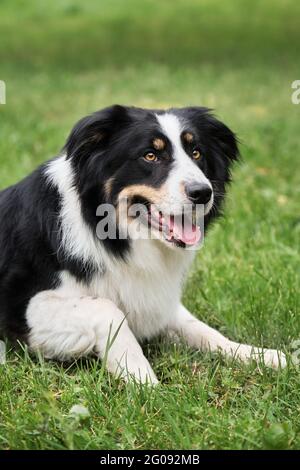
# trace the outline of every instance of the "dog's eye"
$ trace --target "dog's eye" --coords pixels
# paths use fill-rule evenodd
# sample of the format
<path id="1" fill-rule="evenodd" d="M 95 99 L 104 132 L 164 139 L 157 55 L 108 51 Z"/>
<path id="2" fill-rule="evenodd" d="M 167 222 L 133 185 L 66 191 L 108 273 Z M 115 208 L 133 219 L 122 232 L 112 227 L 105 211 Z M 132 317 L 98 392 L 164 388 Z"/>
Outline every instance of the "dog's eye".
<path id="1" fill-rule="evenodd" d="M 198 149 L 194 149 L 192 153 L 193 159 L 195 160 L 199 160 L 201 158 L 201 154 L 199 150 Z"/>
<path id="2" fill-rule="evenodd" d="M 145 154 L 143 158 L 148 162 L 156 162 L 158 159 L 156 155 L 154 153 L 150 152 L 146 154 Z"/>

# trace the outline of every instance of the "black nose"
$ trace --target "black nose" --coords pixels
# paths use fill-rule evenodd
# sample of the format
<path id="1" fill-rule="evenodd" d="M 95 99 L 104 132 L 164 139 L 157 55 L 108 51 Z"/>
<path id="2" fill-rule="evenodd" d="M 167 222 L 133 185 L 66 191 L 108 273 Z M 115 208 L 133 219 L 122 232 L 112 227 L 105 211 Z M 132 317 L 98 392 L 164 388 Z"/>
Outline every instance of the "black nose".
<path id="1" fill-rule="evenodd" d="M 192 203 L 196 204 L 206 204 L 210 201 L 212 194 L 212 190 L 210 186 L 204 183 L 200 183 L 194 182 L 193 183 L 189 183 L 185 185 L 185 189 L 187 196 Z"/>

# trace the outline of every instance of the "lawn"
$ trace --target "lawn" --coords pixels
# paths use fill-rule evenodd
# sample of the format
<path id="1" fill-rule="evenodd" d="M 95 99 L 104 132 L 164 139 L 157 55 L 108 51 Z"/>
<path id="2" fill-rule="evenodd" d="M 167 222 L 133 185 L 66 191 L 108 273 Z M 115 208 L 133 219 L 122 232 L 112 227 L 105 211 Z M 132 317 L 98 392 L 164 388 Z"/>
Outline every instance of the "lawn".
<path id="1" fill-rule="evenodd" d="M 14 183 L 40 163 L 58 152 L 74 122 L 87 113 L 113 103 L 152 107 L 199 104 L 214 108 L 217 115 L 236 131 L 241 141 L 242 162 L 236 166 L 224 217 L 213 227 L 197 257 L 185 288 L 184 302 L 197 316 L 236 341 L 283 348 L 289 355 L 293 352 L 293 341 L 300 338 L 299 291 L 299 203 L 300 107 L 291 103 L 291 83 L 300 77 L 300 31 L 299 26 L 300 4 L 297 0 L 246 0 L 242 1 L 192 0 L 92 0 L 88 1 L 0 0 L 0 80 L 5 80 L 7 89 L 6 105 L 0 105 L 0 188 Z M 290 360 L 287 368 L 278 372 L 254 364 L 244 365 L 158 340 L 144 346 L 162 385 L 154 389 L 123 385 L 103 371 L 100 362 L 88 360 L 63 365 L 30 356 L 24 348 L 8 351 L 6 365 L 0 365 L 0 449 L 227 449 L 300 448 L 300 388 L 299 369 Z M 80 404 L 88 408 L 90 415 L 84 418 L 70 414 L 70 408 Z"/>

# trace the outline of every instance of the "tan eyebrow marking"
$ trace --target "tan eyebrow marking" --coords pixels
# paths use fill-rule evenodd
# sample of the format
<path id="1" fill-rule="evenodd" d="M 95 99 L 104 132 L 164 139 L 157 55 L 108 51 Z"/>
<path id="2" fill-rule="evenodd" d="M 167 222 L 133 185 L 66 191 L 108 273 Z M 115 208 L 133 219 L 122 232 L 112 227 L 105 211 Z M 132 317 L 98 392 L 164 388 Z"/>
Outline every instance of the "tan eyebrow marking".
<path id="1" fill-rule="evenodd" d="M 185 132 L 183 135 L 184 140 L 185 140 L 189 143 L 191 143 L 194 139 L 194 138 L 193 134 L 189 132 Z"/>
<path id="2" fill-rule="evenodd" d="M 155 138 L 153 141 L 153 147 L 157 150 L 163 150 L 166 146 L 166 144 L 164 140 L 160 138 Z"/>

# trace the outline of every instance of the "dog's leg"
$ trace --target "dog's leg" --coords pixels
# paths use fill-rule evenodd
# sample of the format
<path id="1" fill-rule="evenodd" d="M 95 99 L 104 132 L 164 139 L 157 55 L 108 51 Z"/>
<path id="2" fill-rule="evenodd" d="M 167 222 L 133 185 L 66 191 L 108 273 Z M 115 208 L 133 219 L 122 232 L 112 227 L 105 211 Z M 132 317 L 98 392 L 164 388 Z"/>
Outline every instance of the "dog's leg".
<path id="1" fill-rule="evenodd" d="M 281 352 L 276 350 L 259 348 L 248 345 L 236 343 L 228 339 L 218 332 L 196 318 L 181 304 L 175 316 L 174 322 L 170 327 L 169 332 L 171 335 L 175 333 L 183 337 L 186 342 L 192 347 L 200 350 L 215 352 L 219 351 L 225 355 L 237 358 L 246 362 L 252 359 L 261 360 L 268 366 L 275 368 L 282 367 L 286 365 L 285 355 Z"/>
<path id="2" fill-rule="evenodd" d="M 26 318 L 30 329 L 29 338 L 29 345 L 31 349 L 41 351 L 48 358 L 55 358 L 63 360 L 71 359 L 86 355 L 93 352 L 101 358 L 105 358 L 108 370 L 123 377 L 128 381 L 131 377 L 140 382 L 157 383 L 155 375 L 141 348 L 129 327 L 124 314 L 116 307 L 114 303 L 106 299 L 87 297 L 68 297 L 55 291 L 45 291 L 32 298 L 27 309 Z"/>

